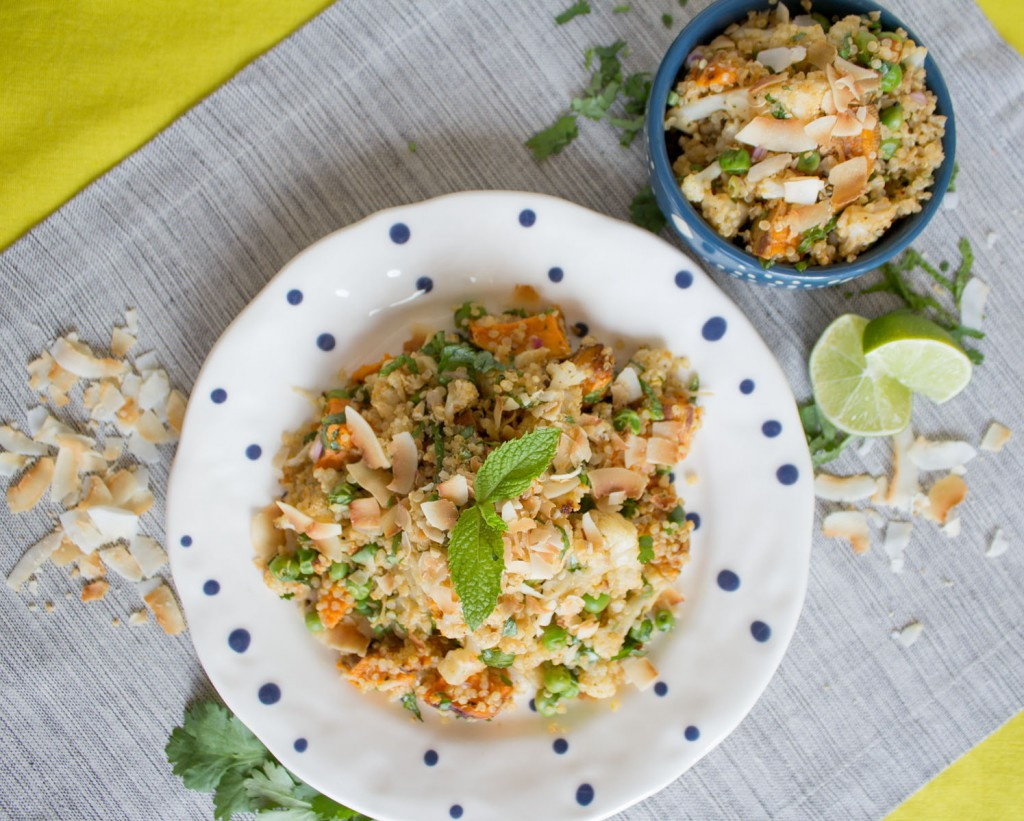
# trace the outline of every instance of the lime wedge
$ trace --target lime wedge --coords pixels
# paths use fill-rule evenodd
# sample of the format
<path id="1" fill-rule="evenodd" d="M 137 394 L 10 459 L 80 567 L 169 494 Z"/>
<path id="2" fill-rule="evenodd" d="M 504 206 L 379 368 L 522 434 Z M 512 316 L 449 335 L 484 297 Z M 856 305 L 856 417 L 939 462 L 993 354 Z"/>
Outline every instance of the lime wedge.
<path id="1" fill-rule="evenodd" d="M 863 351 L 864 332 L 870 321 L 857 315 L 848 314 L 839 317 L 825 331 L 812 350 L 809 362 L 810 377 L 815 401 L 820 412 L 837 428 L 850 434 L 864 436 L 881 436 L 895 434 L 908 426 L 911 416 L 912 392 L 878 366 L 868 362 Z"/>
<path id="2" fill-rule="evenodd" d="M 885 372 L 916 393 L 920 393 L 938 403 L 944 402 L 960 393 L 972 378 L 972 363 L 950 334 L 934 323 L 922 317 L 905 312 L 895 312 L 873 319 L 864 330 L 863 348 L 868 364 Z"/>

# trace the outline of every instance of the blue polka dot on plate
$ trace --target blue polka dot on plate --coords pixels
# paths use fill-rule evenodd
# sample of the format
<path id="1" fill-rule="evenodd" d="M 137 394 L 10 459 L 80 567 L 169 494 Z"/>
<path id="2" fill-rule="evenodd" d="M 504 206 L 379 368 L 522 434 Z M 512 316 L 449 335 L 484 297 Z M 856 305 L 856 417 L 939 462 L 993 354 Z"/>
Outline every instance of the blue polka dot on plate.
<path id="1" fill-rule="evenodd" d="M 553 749 L 555 753 L 561 755 L 566 753 L 569 746 L 567 740 L 563 738 L 558 738 L 553 743 Z"/>
<path id="2" fill-rule="evenodd" d="M 317 338 L 316 343 L 318 348 L 326 352 L 334 349 L 336 342 L 335 337 L 329 333 L 322 333 Z"/>
<path id="3" fill-rule="evenodd" d="M 534 698 L 531 698 L 528 705 L 530 710 L 534 712 L 538 711 L 537 710 L 536 707 L 536 703 Z"/>
<path id="4" fill-rule="evenodd" d="M 464 811 L 463 810 L 462 806 L 458 804 L 455 804 L 450 807 L 449 812 L 450 817 L 454 819 L 458 819 L 462 817 Z"/>
<path id="5" fill-rule="evenodd" d="M 740 580 L 738 575 L 732 571 L 727 569 L 722 571 L 718 574 L 717 581 L 718 585 L 723 591 L 732 592 L 738 589 L 740 585 Z"/>
<path id="6" fill-rule="evenodd" d="M 699 514 L 695 512 L 691 512 L 686 514 L 686 520 L 693 523 L 693 530 L 695 531 L 699 529 L 701 525 L 701 518 Z"/>
<path id="7" fill-rule="evenodd" d="M 556 283 L 561 282 L 564 277 L 564 272 L 562 268 L 557 266 L 551 268 L 548 272 L 548 277 L 551 282 Z"/>
<path id="8" fill-rule="evenodd" d="M 693 274 L 686 270 L 676 273 L 674 279 L 676 286 L 682 289 L 687 289 L 693 284 Z"/>
<path id="9" fill-rule="evenodd" d="M 392 225 L 389 230 L 389 236 L 392 241 L 397 244 L 404 244 L 410 239 L 411 233 L 410 228 L 405 224 L 400 222 Z"/>
<path id="10" fill-rule="evenodd" d="M 759 620 L 753 622 L 750 627 L 751 634 L 755 640 L 761 643 L 767 642 L 771 636 L 771 628 L 765 623 Z"/>
<path id="11" fill-rule="evenodd" d="M 295 751 L 300 753 L 305 752 L 308 748 L 308 741 L 305 737 L 300 737 L 295 740 L 293 744 Z"/>
<path id="12" fill-rule="evenodd" d="M 272 705 L 278 702 L 281 697 L 281 691 L 279 686 L 274 683 L 266 683 L 261 685 L 258 691 L 258 697 L 260 702 L 266 705 Z"/>
<path id="13" fill-rule="evenodd" d="M 762 432 L 766 437 L 771 438 L 777 437 L 781 432 L 782 428 L 781 423 L 775 420 L 768 420 L 763 423 L 762 428 Z"/>
<path id="14" fill-rule="evenodd" d="M 755 388 L 755 384 L 753 380 L 748 378 L 741 381 L 739 388 L 740 392 L 746 395 L 751 394 Z"/>
<path id="15" fill-rule="evenodd" d="M 432 278 L 425 276 L 421 276 L 416 281 L 416 289 L 428 294 L 432 289 L 434 284 Z"/>
<path id="16" fill-rule="evenodd" d="M 210 392 L 210 400 L 216 404 L 220 404 L 225 402 L 227 398 L 227 392 L 222 388 L 217 388 Z"/>
<path id="17" fill-rule="evenodd" d="M 286 295 L 286 299 L 289 304 L 295 306 L 300 304 L 303 300 L 303 294 L 301 290 L 295 289 L 290 289 Z"/>
<path id="18" fill-rule="evenodd" d="M 520 224 L 525 227 L 530 227 L 534 225 L 536 221 L 536 213 L 530 209 L 523 209 L 519 214 L 518 219 Z"/>
<path id="19" fill-rule="evenodd" d="M 718 341 L 725 335 L 727 327 L 727 321 L 722 317 L 716 316 L 707 320 L 702 327 L 702 335 L 705 340 L 712 341 Z"/>
<path id="20" fill-rule="evenodd" d="M 213 579 L 208 579 L 203 586 L 203 592 L 208 596 L 213 596 L 218 594 L 220 590 L 220 586 L 219 582 Z"/>
<path id="21" fill-rule="evenodd" d="M 784 485 L 792 485 L 797 482 L 799 475 L 798 469 L 793 464 L 785 464 L 778 468 L 776 474 L 778 481 Z"/>
<path id="22" fill-rule="evenodd" d="M 251 640 L 251 636 L 248 630 L 241 628 L 237 628 L 230 633 L 228 637 L 228 644 L 230 648 L 237 653 L 244 653 L 249 647 Z"/>
<path id="23" fill-rule="evenodd" d="M 586 336 L 589 332 L 589 328 L 587 324 L 582 322 L 576 322 L 572 327 L 573 332 L 576 336 L 581 337 Z"/>
<path id="24" fill-rule="evenodd" d="M 257 444 L 251 444 L 246 448 L 245 453 L 247 458 L 254 461 L 259 459 L 262 454 L 262 448 Z"/>
<path id="25" fill-rule="evenodd" d="M 576 802 L 582 806 L 587 806 L 592 803 L 594 796 L 594 789 L 589 783 L 583 783 L 577 788 L 576 795 Z"/>
<path id="26" fill-rule="evenodd" d="M 661 697 L 665 696 L 668 691 L 668 685 L 662 681 L 657 681 L 654 686 L 654 690 L 655 694 Z"/>
<path id="27" fill-rule="evenodd" d="M 439 757 L 438 753 L 435 750 L 431 749 L 425 752 L 423 758 L 424 764 L 429 767 L 433 767 L 438 763 Z"/>
<path id="28" fill-rule="evenodd" d="M 186 548 L 190 547 L 193 543 L 193 538 L 189 535 L 183 535 L 180 539 L 180 545 Z"/>
<path id="29" fill-rule="evenodd" d="M 700 735 L 699 729 L 695 725 L 691 725 L 686 727 L 684 733 L 684 737 L 689 741 L 693 742 L 699 739 Z"/>

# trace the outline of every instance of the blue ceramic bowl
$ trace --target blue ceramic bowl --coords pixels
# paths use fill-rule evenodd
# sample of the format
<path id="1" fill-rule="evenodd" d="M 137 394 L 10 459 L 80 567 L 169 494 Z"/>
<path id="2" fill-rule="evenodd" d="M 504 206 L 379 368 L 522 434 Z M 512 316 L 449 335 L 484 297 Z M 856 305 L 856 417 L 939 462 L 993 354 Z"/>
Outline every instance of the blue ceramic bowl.
<path id="1" fill-rule="evenodd" d="M 682 195 L 670 164 L 663 122 L 669 93 L 674 87 L 687 55 L 696 47 L 709 42 L 729 25 L 745 18 L 748 12 L 770 8 L 769 0 L 718 0 L 694 18 L 680 33 L 663 58 L 652 84 L 645 131 L 652 187 L 661 210 L 684 242 L 711 267 L 740 279 L 789 289 L 822 287 L 848 281 L 872 270 L 900 253 L 916 238 L 939 209 L 953 172 L 955 153 L 955 123 L 951 99 L 937 64 L 929 52 L 925 65 L 927 87 L 937 96 L 937 112 L 947 117 L 943 147 L 945 160 L 936 173 L 932 196 L 918 213 L 901 219 L 878 241 L 853 262 L 811 267 L 802 272 L 791 265 L 776 264 L 766 271 L 761 265 L 759 259 L 718 234 Z M 865 0 L 816 0 L 812 11 L 829 17 L 880 11 L 883 30 L 904 29 L 915 42 L 925 45 L 903 22 L 876 4 Z M 787 4 L 794 15 L 805 13 L 791 0 Z"/>

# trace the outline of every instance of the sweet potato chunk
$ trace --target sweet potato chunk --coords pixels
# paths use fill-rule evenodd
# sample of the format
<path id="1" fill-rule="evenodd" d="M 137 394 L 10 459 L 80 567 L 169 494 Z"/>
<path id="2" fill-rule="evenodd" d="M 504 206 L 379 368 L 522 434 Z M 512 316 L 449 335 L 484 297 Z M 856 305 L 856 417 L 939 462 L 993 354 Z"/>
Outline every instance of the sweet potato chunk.
<path id="1" fill-rule="evenodd" d="M 697 72 L 693 79 L 699 88 L 708 88 L 712 86 L 718 86 L 725 88 L 736 85 L 738 81 L 738 72 L 731 66 L 721 63 L 712 62 Z"/>
<path id="2" fill-rule="evenodd" d="M 763 259 L 771 259 L 784 255 L 786 251 L 796 246 L 799 238 L 794 234 L 784 219 L 784 204 L 779 203 L 767 217 L 762 217 L 752 232 L 752 246 L 754 254 Z M 767 229 L 761 228 L 760 221 L 768 220 L 769 225 Z"/>
<path id="3" fill-rule="evenodd" d="M 611 348 L 600 344 L 594 344 L 581 347 L 569 360 L 588 375 L 581 386 L 585 403 L 597 402 L 603 397 L 614 379 L 614 358 Z"/>
<path id="4" fill-rule="evenodd" d="M 512 695 L 512 686 L 503 679 L 501 670 L 489 668 L 471 676 L 462 684 L 457 686 L 448 684 L 440 675 L 429 674 L 425 681 L 424 701 L 435 708 L 446 709 L 460 716 L 478 719 L 489 719 L 497 715 Z"/>
<path id="5" fill-rule="evenodd" d="M 472 340 L 477 346 L 492 353 L 496 353 L 506 348 L 513 356 L 528 350 L 546 348 L 553 357 L 562 358 L 567 356 L 572 352 L 565 329 L 563 317 L 560 310 L 554 309 L 545 313 L 505 322 L 501 322 L 490 316 L 470 321 L 468 325 Z"/>
<path id="6" fill-rule="evenodd" d="M 322 434 L 323 439 L 328 445 L 324 447 L 323 451 L 316 463 L 315 468 L 331 468 L 339 471 L 346 464 L 354 459 L 351 431 L 346 424 L 338 422 L 326 425 Z M 349 400 L 339 397 L 329 397 L 325 411 L 327 417 L 336 416 L 344 413 L 346 407 L 350 404 Z M 329 446 L 336 443 L 337 449 Z"/>
<path id="7" fill-rule="evenodd" d="M 353 382 L 363 382 L 369 376 L 376 373 L 389 361 L 394 358 L 390 354 L 386 354 L 382 359 L 375 363 L 371 363 L 365 364 L 357 368 L 353 373 L 351 377 Z"/>

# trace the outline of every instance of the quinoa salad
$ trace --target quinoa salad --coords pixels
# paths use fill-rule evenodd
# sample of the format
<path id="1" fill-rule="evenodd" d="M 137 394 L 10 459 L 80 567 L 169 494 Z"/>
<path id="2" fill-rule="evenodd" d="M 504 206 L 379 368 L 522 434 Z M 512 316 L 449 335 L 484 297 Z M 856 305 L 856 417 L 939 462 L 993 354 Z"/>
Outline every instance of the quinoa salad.
<path id="1" fill-rule="evenodd" d="M 465 303 L 454 311 L 454 331 L 414 331 L 401 353 L 339 375 L 339 386 L 315 397 L 316 415 L 298 431 L 286 433 L 277 459 L 284 495 L 253 519 L 255 561 L 271 591 L 298 604 L 311 636 L 337 651 L 340 674 L 362 691 L 380 691 L 422 720 L 422 704 L 464 719 L 492 719 L 534 694 L 533 707 L 544 717 L 564 712 L 572 700 L 612 698 L 626 684 L 646 689 L 658 676 L 646 653 L 659 635 L 672 630 L 681 596 L 673 585 L 688 557 L 692 524 L 674 487 L 671 469 L 686 457 L 701 420 L 697 377 L 686 359 L 661 348 L 643 348 L 617 361 L 613 348 L 588 334 L 574 351 L 559 307 L 540 308 L 535 292 L 519 287 L 536 307 L 493 314 L 478 303 Z"/>
<path id="2" fill-rule="evenodd" d="M 906 30 L 883 31 L 876 12 L 830 20 L 818 13 L 793 17 L 781 2 L 772 10 L 750 13 L 743 22 L 731 25 L 709 44 L 698 47 L 687 57 L 685 73 L 670 96 L 665 125 L 674 170 L 684 195 L 719 234 L 760 258 L 765 266 L 778 262 L 804 267 L 854 260 L 901 218 L 917 212 L 930 197 L 935 173 L 944 160 L 942 145 L 946 118 L 936 113 L 936 96 L 927 89 L 924 64 L 927 50 L 909 39 Z"/>

